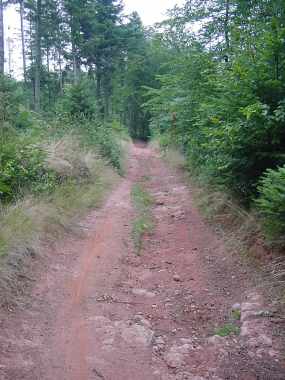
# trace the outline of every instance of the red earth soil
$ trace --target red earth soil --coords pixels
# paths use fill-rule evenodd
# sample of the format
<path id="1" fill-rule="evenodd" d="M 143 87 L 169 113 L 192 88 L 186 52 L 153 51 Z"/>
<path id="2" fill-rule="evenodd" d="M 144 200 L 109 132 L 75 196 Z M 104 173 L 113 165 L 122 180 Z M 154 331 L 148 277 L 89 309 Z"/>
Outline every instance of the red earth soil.
<path id="1" fill-rule="evenodd" d="M 127 175 L 111 195 L 101 210 L 94 210 L 80 225 L 85 237 L 68 236 L 47 252 L 35 274 L 36 282 L 28 302 L 11 313 L 1 311 L 0 354 L 0 380 L 166 380 L 224 380 L 228 379 L 251 380 L 269 380 L 285 379 L 284 357 L 279 336 L 271 317 L 271 306 L 265 302 L 261 290 L 254 285 L 252 271 L 239 257 L 225 250 L 222 239 L 206 224 L 193 204 L 191 189 L 183 181 L 181 173 L 169 168 L 153 149 L 137 144 L 131 146 Z M 140 181 L 155 199 L 151 211 L 154 219 L 154 230 L 144 238 L 143 248 L 138 256 L 135 252 L 131 238 L 132 224 L 135 214 L 131 199 L 131 187 Z"/>

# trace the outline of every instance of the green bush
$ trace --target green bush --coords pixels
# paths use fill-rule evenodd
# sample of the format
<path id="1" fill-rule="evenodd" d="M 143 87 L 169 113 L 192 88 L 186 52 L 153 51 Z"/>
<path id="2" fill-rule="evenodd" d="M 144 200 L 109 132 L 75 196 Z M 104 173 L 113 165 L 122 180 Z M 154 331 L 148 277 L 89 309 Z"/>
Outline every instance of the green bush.
<path id="1" fill-rule="evenodd" d="M 4 125 L 5 123 L 9 123 L 13 126 L 19 115 L 19 107 L 23 96 L 22 91 L 20 87 L 17 82 L 11 79 L 6 77 L 7 76 L 0 75 L 0 127 Z"/>
<path id="2" fill-rule="evenodd" d="M 65 88 L 63 97 L 62 97 L 57 106 L 57 112 L 58 116 L 67 115 L 74 119 L 83 118 L 90 118 L 94 116 L 96 112 L 96 106 L 95 101 L 94 94 L 90 85 L 88 81 L 82 80 L 77 84 L 69 85 Z"/>
<path id="3" fill-rule="evenodd" d="M 56 178 L 53 172 L 47 169 L 44 163 L 44 154 L 40 148 L 36 146 L 19 139 L 16 142 L 8 139 L 9 140 L 1 145 L 0 156 L 0 200 L 5 201 L 9 201 L 23 194 L 26 189 L 36 192 L 51 191 L 54 187 L 56 182 Z"/>
<path id="4" fill-rule="evenodd" d="M 258 187 L 258 190 L 260 194 L 259 198 L 256 201 L 257 206 L 260 211 L 264 223 L 265 229 L 269 237 L 279 237 L 285 233 L 285 165 L 275 170 L 269 169 L 266 173 L 262 178 Z"/>
<path id="5" fill-rule="evenodd" d="M 20 109 L 14 121 L 14 124 L 16 128 L 25 129 L 29 128 L 27 127 L 32 127 L 33 121 L 32 123 L 31 113 L 27 110 L 23 109 L 25 108 L 20 107 Z"/>
<path id="6" fill-rule="evenodd" d="M 95 139 L 97 139 L 100 152 L 104 158 L 105 157 L 116 169 L 121 169 L 121 149 L 119 144 L 116 140 L 116 138 L 112 132 L 109 129 L 105 128 L 107 129 L 100 128 L 95 134 Z"/>
<path id="7" fill-rule="evenodd" d="M 107 124 L 97 124 L 93 122 L 86 122 L 86 121 L 81 124 L 82 137 L 85 143 L 91 147 L 96 146 L 103 157 L 115 168 L 120 171 L 121 169 L 121 159 L 122 155 L 121 148 L 117 134 L 113 130 L 111 126 Z"/>

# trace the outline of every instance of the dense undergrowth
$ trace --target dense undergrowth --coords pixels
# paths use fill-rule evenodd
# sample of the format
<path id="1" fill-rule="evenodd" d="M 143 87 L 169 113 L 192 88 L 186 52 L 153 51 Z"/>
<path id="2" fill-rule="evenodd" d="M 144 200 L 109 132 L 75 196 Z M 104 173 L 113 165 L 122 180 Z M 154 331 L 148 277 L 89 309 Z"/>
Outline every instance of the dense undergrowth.
<path id="1" fill-rule="evenodd" d="M 90 110 L 82 93 L 80 112 L 73 104 L 74 98 L 67 92 L 64 109 L 60 103 L 54 114 L 35 114 L 24 109 L 21 100 L 21 91 L 19 87 L 19 98 L 12 100 L 15 89 L 14 83 L 13 86 L 2 86 L 0 90 L 2 97 L 6 96 L 16 105 L 12 109 L 9 101 L 3 109 L 4 118 L 1 123 L 0 136 L 0 278 L 1 304 L 12 304 L 23 292 L 30 276 L 29 269 L 32 258 L 41 253 L 41 241 L 53 242 L 76 225 L 76 221 L 90 209 L 98 207 L 123 172 L 124 151 L 128 142 L 128 136 L 124 129 L 116 122 L 105 123 L 96 121 L 96 113 L 89 114 L 83 110 Z M 19 126 L 19 118 L 24 111 L 26 123 Z M 6 78 L 4 82 L 9 84 L 10 80 Z M 75 102 L 79 101 L 77 92 Z"/>
<path id="2" fill-rule="evenodd" d="M 191 187 L 193 198 L 197 206 L 201 211 L 203 215 L 210 224 L 213 225 L 217 232 L 223 235 L 224 240 L 230 251 L 237 252 L 241 254 L 246 254 L 251 246 L 255 244 L 256 240 L 261 234 L 261 230 L 260 221 L 256 212 L 248 210 L 241 204 L 237 200 L 229 191 L 225 191 L 222 187 L 218 187 L 210 181 L 208 179 L 203 172 L 199 173 L 191 169 L 184 153 L 177 147 L 168 145 L 167 147 L 159 145 L 159 140 L 153 140 L 154 147 L 161 150 L 163 157 L 170 165 L 176 169 L 182 170 L 186 176 L 186 180 Z"/>
<path id="3" fill-rule="evenodd" d="M 284 208 L 285 192 L 284 170 L 285 166 L 285 51 L 283 42 L 285 33 L 285 4 L 280 1 L 186 1 L 184 6 L 169 12 L 169 19 L 161 25 L 162 46 L 170 54 L 165 56 L 164 66 L 167 70 L 156 77 L 159 82 L 156 87 L 147 88 L 145 107 L 152 113 L 152 132 L 154 136 L 158 135 L 163 148 L 177 146 L 186 157 L 188 169 L 192 175 L 202 179 L 206 187 L 215 193 L 225 193 L 247 212 L 256 212 L 267 240 L 280 246 L 284 246 L 285 220 Z"/>

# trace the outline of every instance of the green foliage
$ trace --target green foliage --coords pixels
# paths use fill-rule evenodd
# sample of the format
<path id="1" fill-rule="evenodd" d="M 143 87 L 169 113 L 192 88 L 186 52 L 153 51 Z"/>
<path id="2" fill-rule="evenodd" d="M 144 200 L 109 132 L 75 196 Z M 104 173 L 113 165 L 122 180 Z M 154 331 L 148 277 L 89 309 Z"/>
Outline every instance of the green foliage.
<path id="1" fill-rule="evenodd" d="M 256 201 L 257 206 L 263 218 L 265 229 L 270 238 L 275 238 L 280 236 L 284 236 L 285 230 L 285 166 L 275 170 L 268 170 L 265 175 L 261 179 L 258 188 L 260 196 Z"/>
<path id="2" fill-rule="evenodd" d="M 51 191 L 54 187 L 56 182 L 56 177 L 51 171 L 47 169 L 44 160 L 44 152 L 37 146 L 32 144 L 24 139 L 17 139 L 7 138 L 4 143 L 0 144 L 1 149 L 0 152 L 0 200 L 5 201 L 9 201 L 21 195 L 28 189 L 35 193 Z"/>
<path id="3" fill-rule="evenodd" d="M 217 335 L 221 337 L 225 337 L 231 335 L 239 335 L 240 331 L 240 328 L 237 326 L 233 324 L 225 324 L 225 325 L 215 330 L 215 335 Z"/>
<path id="4" fill-rule="evenodd" d="M 20 119 L 18 115 L 19 111 L 20 102 L 22 99 L 22 92 L 20 87 L 17 82 L 5 76 L 0 75 L 0 128 L 6 125 L 10 124 L 10 125 L 20 121 Z"/>
<path id="5" fill-rule="evenodd" d="M 152 86 L 156 84 L 156 74 L 160 73 L 162 60 L 161 54 L 162 50 L 155 49 L 155 40 L 149 40 L 146 31 L 138 14 L 135 12 L 129 16 L 128 21 L 124 27 L 124 34 L 126 49 L 126 55 L 123 55 L 119 62 L 118 69 L 114 76 L 113 83 L 114 83 L 113 100 L 114 107 L 121 117 L 122 122 L 126 125 L 132 138 L 137 139 L 148 140 L 150 136 L 150 113 L 143 105 L 145 101 L 146 86 Z"/>
<path id="6" fill-rule="evenodd" d="M 121 172 L 122 168 L 121 164 L 122 152 L 119 140 L 120 136 L 113 130 L 111 125 L 107 124 L 97 124 L 94 122 L 89 121 L 85 121 L 81 124 L 80 128 L 82 135 L 82 139 L 85 144 L 90 147 L 94 146 L 98 148 L 99 153 L 115 168 Z"/>
<path id="7" fill-rule="evenodd" d="M 284 37 L 285 29 L 284 19 L 285 11 L 284 2 L 269 1 L 250 1 L 250 7 L 245 7 L 242 1 L 223 2 L 216 1 L 194 2 L 187 1 L 184 7 L 177 7 L 170 12 L 170 18 L 160 25 L 160 49 L 173 53 L 165 56 L 164 66 L 168 71 L 158 75 L 156 86 L 148 86 L 145 105 L 151 114 L 152 135 L 159 133 L 163 149 L 172 144 L 178 144 L 187 157 L 189 169 L 207 178 L 210 183 L 231 193 L 248 206 L 257 195 L 257 186 L 260 178 L 267 169 L 272 169 L 285 164 L 285 110 L 284 106 L 285 90 L 284 84 L 285 76 L 285 48 L 281 41 Z M 189 23 L 198 21 L 198 32 L 189 31 Z"/>
<path id="8" fill-rule="evenodd" d="M 33 123 L 32 118 L 30 111 L 27 110 L 21 106 L 20 107 L 19 111 L 14 121 L 14 123 L 15 127 L 19 129 L 27 129 L 32 126 Z"/>
<path id="9" fill-rule="evenodd" d="M 81 118 L 85 118 L 89 119 L 95 116 L 96 110 L 96 102 L 94 94 L 92 91 L 91 84 L 86 79 L 82 79 L 79 83 L 71 85 L 67 85 L 65 88 L 63 97 L 59 100 L 57 107 L 57 113 L 59 117 L 66 115 L 72 118 L 76 119 Z"/>

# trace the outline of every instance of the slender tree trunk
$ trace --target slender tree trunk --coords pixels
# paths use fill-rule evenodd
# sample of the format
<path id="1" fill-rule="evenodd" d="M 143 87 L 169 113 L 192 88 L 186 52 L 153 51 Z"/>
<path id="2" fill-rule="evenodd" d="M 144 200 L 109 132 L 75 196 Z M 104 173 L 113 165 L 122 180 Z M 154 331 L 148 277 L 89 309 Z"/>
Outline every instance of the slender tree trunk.
<path id="1" fill-rule="evenodd" d="M 24 0 L 20 0 L 20 16 L 21 34 L 21 38 L 22 52 L 22 56 L 23 70 L 24 82 L 26 83 L 27 80 L 26 75 L 26 59 L 25 44 L 25 40 L 24 21 Z"/>
<path id="2" fill-rule="evenodd" d="M 105 72 L 103 75 L 103 81 L 102 79 L 103 85 L 103 92 L 104 112 L 104 120 L 107 121 L 109 120 L 111 113 L 111 100 L 112 90 L 111 75 L 109 72 Z"/>
<path id="3" fill-rule="evenodd" d="M 229 14 L 230 0 L 226 0 L 226 11 L 224 27 L 225 39 L 226 46 L 226 50 L 225 59 L 227 63 L 229 60 L 230 43 L 229 38 Z"/>
<path id="4" fill-rule="evenodd" d="M 64 94 L 63 93 L 63 84 L 62 67 L 62 59 L 61 48 L 59 48 L 58 51 L 58 59 L 59 75 L 59 81 L 60 95 Z"/>
<path id="5" fill-rule="evenodd" d="M 49 106 L 51 103 L 51 97 L 50 80 L 50 47 L 48 46 L 46 50 L 47 64 L 47 74 L 48 74 L 47 78 L 48 94 Z"/>
<path id="6" fill-rule="evenodd" d="M 104 106 L 102 103 L 102 75 L 99 70 L 97 70 L 96 75 L 96 95 L 99 112 L 99 114 L 103 119 L 104 117 Z"/>
<path id="7" fill-rule="evenodd" d="M 74 26 L 74 21 L 72 21 L 71 28 L 71 35 L 72 53 L 72 57 L 73 71 L 73 75 L 74 83 L 78 83 L 79 77 L 79 66 L 76 48 L 76 41 L 75 39 L 77 26 L 75 24 Z"/>
<path id="8" fill-rule="evenodd" d="M 40 89 L 41 73 L 42 60 L 41 53 L 41 15 L 42 7 L 41 0 L 37 0 L 36 17 L 36 21 L 35 50 L 35 111 L 38 112 L 40 111 L 40 97 L 41 93 Z"/>
<path id="9" fill-rule="evenodd" d="M 4 74 L 4 66 L 5 56 L 4 51 L 5 53 L 4 46 L 4 26 L 3 7 L 3 2 L 4 1 L 0 0 L 0 74 Z"/>
<path id="10" fill-rule="evenodd" d="M 8 71 L 10 76 L 12 76 L 12 70 L 13 72 L 12 65 L 12 58 L 13 42 L 12 40 L 9 36 L 7 39 L 8 61 Z"/>
<path id="11" fill-rule="evenodd" d="M 277 51 L 275 54 L 275 79 L 278 80 L 280 79 L 280 65 L 279 54 Z"/>
<path id="12" fill-rule="evenodd" d="M 72 55 L 73 71 L 73 75 L 74 83 L 77 83 L 78 81 L 78 73 L 77 66 L 76 51 L 74 43 L 72 41 Z"/>
<path id="13" fill-rule="evenodd" d="M 109 105 L 109 96 L 107 92 L 105 95 L 104 93 L 104 120 L 107 121 L 109 120 L 109 112 L 110 114 Z"/>

